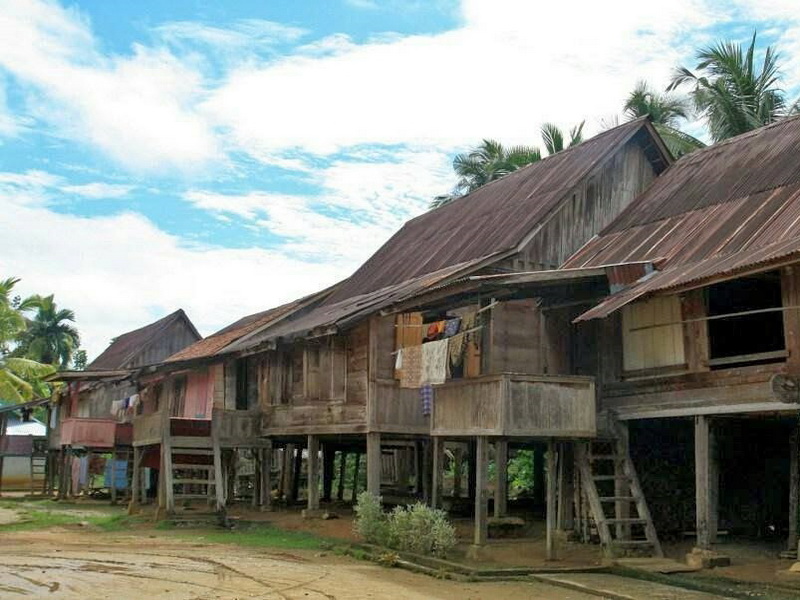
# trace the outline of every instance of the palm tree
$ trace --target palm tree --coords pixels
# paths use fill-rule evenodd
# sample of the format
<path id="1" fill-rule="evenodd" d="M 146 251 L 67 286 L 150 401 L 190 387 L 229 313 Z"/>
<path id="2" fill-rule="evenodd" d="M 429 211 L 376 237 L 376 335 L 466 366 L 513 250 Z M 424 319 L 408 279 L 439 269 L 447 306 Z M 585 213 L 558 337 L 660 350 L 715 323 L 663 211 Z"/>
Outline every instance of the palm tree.
<path id="1" fill-rule="evenodd" d="M 453 169 L 459 177 L 455 190 L 458 194 L 465 194 L 520 168 L 541 159 L 541 153 L 538 148 L 531 146 L 516 146 L 509 148 L 504 147 L 501 143 L 494 140 L 484 139 L 480 145 L 466 153 L 457 155 L 453 162 Z"/>
<path id="2" fill-rule="evenodd" d="M 544 123 L 541 128 L 541 133 L 545 147 L 550 156 L 565 149 L 564 142 L 565 136 L 561 129 L 551 123 Z M 569 142 L 566 147 L 572 147 L 583 142 L 583 128 L 586 122 L 583 121 L 569 130 Z"/>
<path id="3" fill-rule="evenodd" d="M 669 94 L 662 94 L 655 91 L 644 81 L 640 81 L 626 99 L 623 109 L 624 115 L 628 121 L 645 116 L 649 116 L 654 126 L 664 141 L 673 156 L 679 157 L 704 146 L 703 142 L 679 129 L 679 121 L 688 119 L 690 115 L 689 100 Z"/>
<path id="4" fill-rule="evenodd" d="M 26 324 L 23 312 L 33 307 L 35 300 L 31 298 L 20 300 L 12 297 L 13 288 L 19 280 L 15 278 L 0 280 L 0 399 L 21 402 L 30 399 L 36 394 L 43 395 L 48 392 L 41 382 L 41 378 L 53 372 L 53 367 L 27 358 L 11 356 L 10 351 L 13 342 L 25 328 Z"/>
<path id="5" fill-rule="evenodd" d="M 692 86 L 690 94 L 696 110 L 707 122 L 712 139 L 716 142 L 738 135 L 776 121 L 788 115 L 792 111 L 779 84 L 778 55 L 772 47 L 766 47 L 761 68 L 756 67 L 755 56 L 756 32 L 746 50 L 741 45 L 730 42 L 720 42 L 700 50 L 697 55 L 696 73 L 685 67 L 677 67 L 668 91 L 686 85 Z"/>
<path id="6" fill-rule="evenodd" d="M 46 364 L 57 364 L 62 368 L 66 368 L 72 358 L 73 353 L 79 348 L 80 339 L 77 329 L 68 323 L 75 321 L 74 311 L 67 309 L 59 309 L 54 301 L 54 296 L 33 296 L 33 306 L 36 310 L 33 318 L 28 320 L 26 329 L 20 336 L 20 343 L 17 353 Z"/>

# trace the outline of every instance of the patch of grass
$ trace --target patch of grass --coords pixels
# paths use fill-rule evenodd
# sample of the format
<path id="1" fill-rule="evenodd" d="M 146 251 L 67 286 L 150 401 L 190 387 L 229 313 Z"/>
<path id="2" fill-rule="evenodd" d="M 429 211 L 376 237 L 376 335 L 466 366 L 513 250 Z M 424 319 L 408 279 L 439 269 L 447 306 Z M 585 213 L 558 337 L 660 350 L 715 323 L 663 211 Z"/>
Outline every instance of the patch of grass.
<path id="1" fill-rule="evenodd" d="M 55 503 L 48 499 L 25 499 L 21 501 L 16 499 L 4 499 L 0 504 L 0 508 L 14 510 L 19 516 L 19 521 L 0 526 L 0 532 L 27 531 L 82 524 L 108 532 L 121 531 L 128 529 L 141 521 L 141 517 L 132 517 L 120 512 L 118 508 L 108 507 L 112 509 L 99 511 L 106 514 L 86 514 L 88 507 L 79 505 L 63 503 Z M 92 506 L 91 512 L 96 512 Z"/>
<path id="2" fill-rule="evenodd" d="M 270 525 L 260 524 L 253 524 L 245 528 L 226 531 L 217 530 L 205 531 L 198 535 L 198 531 L 182 533 L 177 537 L 210 543 L 231 544 L 246 547 L 258 547 L 303 550 L 301 549 L 314 550 L 323 549 L 329 546 L 329 542 L 325 539 L 307 532 L 282 530 Z"/>

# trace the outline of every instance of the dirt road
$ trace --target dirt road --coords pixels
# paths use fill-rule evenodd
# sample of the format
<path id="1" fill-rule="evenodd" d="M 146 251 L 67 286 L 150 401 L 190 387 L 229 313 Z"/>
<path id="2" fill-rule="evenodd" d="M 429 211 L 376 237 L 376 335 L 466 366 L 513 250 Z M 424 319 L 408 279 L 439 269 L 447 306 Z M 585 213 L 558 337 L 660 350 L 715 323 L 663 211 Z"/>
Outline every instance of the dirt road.
<path id="1" fill-rule="evenodd" d="M 93 533 L 86 531 L 52 530 L 44 532 L 21 532 L 0 535 L 0 598 L 11 600 L 81 600 L 90 599 L 137 600 L 148 598 L 168 600 L 323 599 L 487 599 L 598 600 L 595 596 L 538 583 L 458 583 L 381 567 L 328 553 L 308 551 L 270 551 L 213 544 L 196 544 L 152 536 Z"/>

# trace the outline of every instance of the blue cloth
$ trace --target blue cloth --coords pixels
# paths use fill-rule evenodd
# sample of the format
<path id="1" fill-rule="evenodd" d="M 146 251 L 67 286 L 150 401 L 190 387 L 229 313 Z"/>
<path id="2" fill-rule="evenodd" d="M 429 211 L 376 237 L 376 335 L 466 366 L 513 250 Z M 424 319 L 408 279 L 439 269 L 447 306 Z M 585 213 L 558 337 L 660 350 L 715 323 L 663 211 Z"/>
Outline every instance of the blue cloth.
<path id="1" fill-rule="evenodd" d="M 111 488 L 112 474 L 112 467 L 113 469 L 113 479 L 116 489 L 123 490 L 127 488 L 127 460 L 118 460 L 114 461 L 110 459 L 106 461 L 104 476 L 104 487 Z"/>
<path id="2" fill-rule="evenodd" d="M 460 318 L 453 318 L 446 321 L 445 326 L 444 333 L 444 337 L 447 338 L 451 337 L 457 334 L 459 330 L 460 326 L 461 320 Z"/>
<path id="3" fill-rule="evenodd" d="M 433 387 L 429 384 L 425 384 L 420 389 L 420 397 L 421 401 L 422 413 L 424 416 L 428 416 L 432 414 L 433 394 Z"/>

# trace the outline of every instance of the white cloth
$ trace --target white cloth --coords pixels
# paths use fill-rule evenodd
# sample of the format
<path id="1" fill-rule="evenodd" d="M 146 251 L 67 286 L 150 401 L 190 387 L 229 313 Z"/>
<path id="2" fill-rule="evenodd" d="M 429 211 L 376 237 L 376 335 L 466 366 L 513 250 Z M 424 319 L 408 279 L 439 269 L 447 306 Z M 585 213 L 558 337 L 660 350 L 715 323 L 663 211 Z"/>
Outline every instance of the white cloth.
<path id="1" fill-rule="evenodd" d="M 397 351 L 395 361 L 395 370 L 402 370 L 403 356 L 403 349 L 401 349 Z"/>
<path id="2" fill-rule="evenodd" d="M 433 385 L 442 384 L 446 381 L 446 377 L 448 354 L 448 340 L 446 339 L 426 343 L 422 345 L 422 375 L 421 379 L 423 384 L 427 383 Z"/>
<path id="3" fill-rule="evenodd" d="M 110 412 L 112 416 L 119 418 L 124 411 L 125 399 L 113 401 L 112 400 Z"/>
<path id="4" fill-rule="evenodd" d="M 139 405 L 140 401 L 140 396 L 138 393 L 133 395 L 129 398 L 129 402 L 128 404 L 130 409 L 134 409 Z"/>

